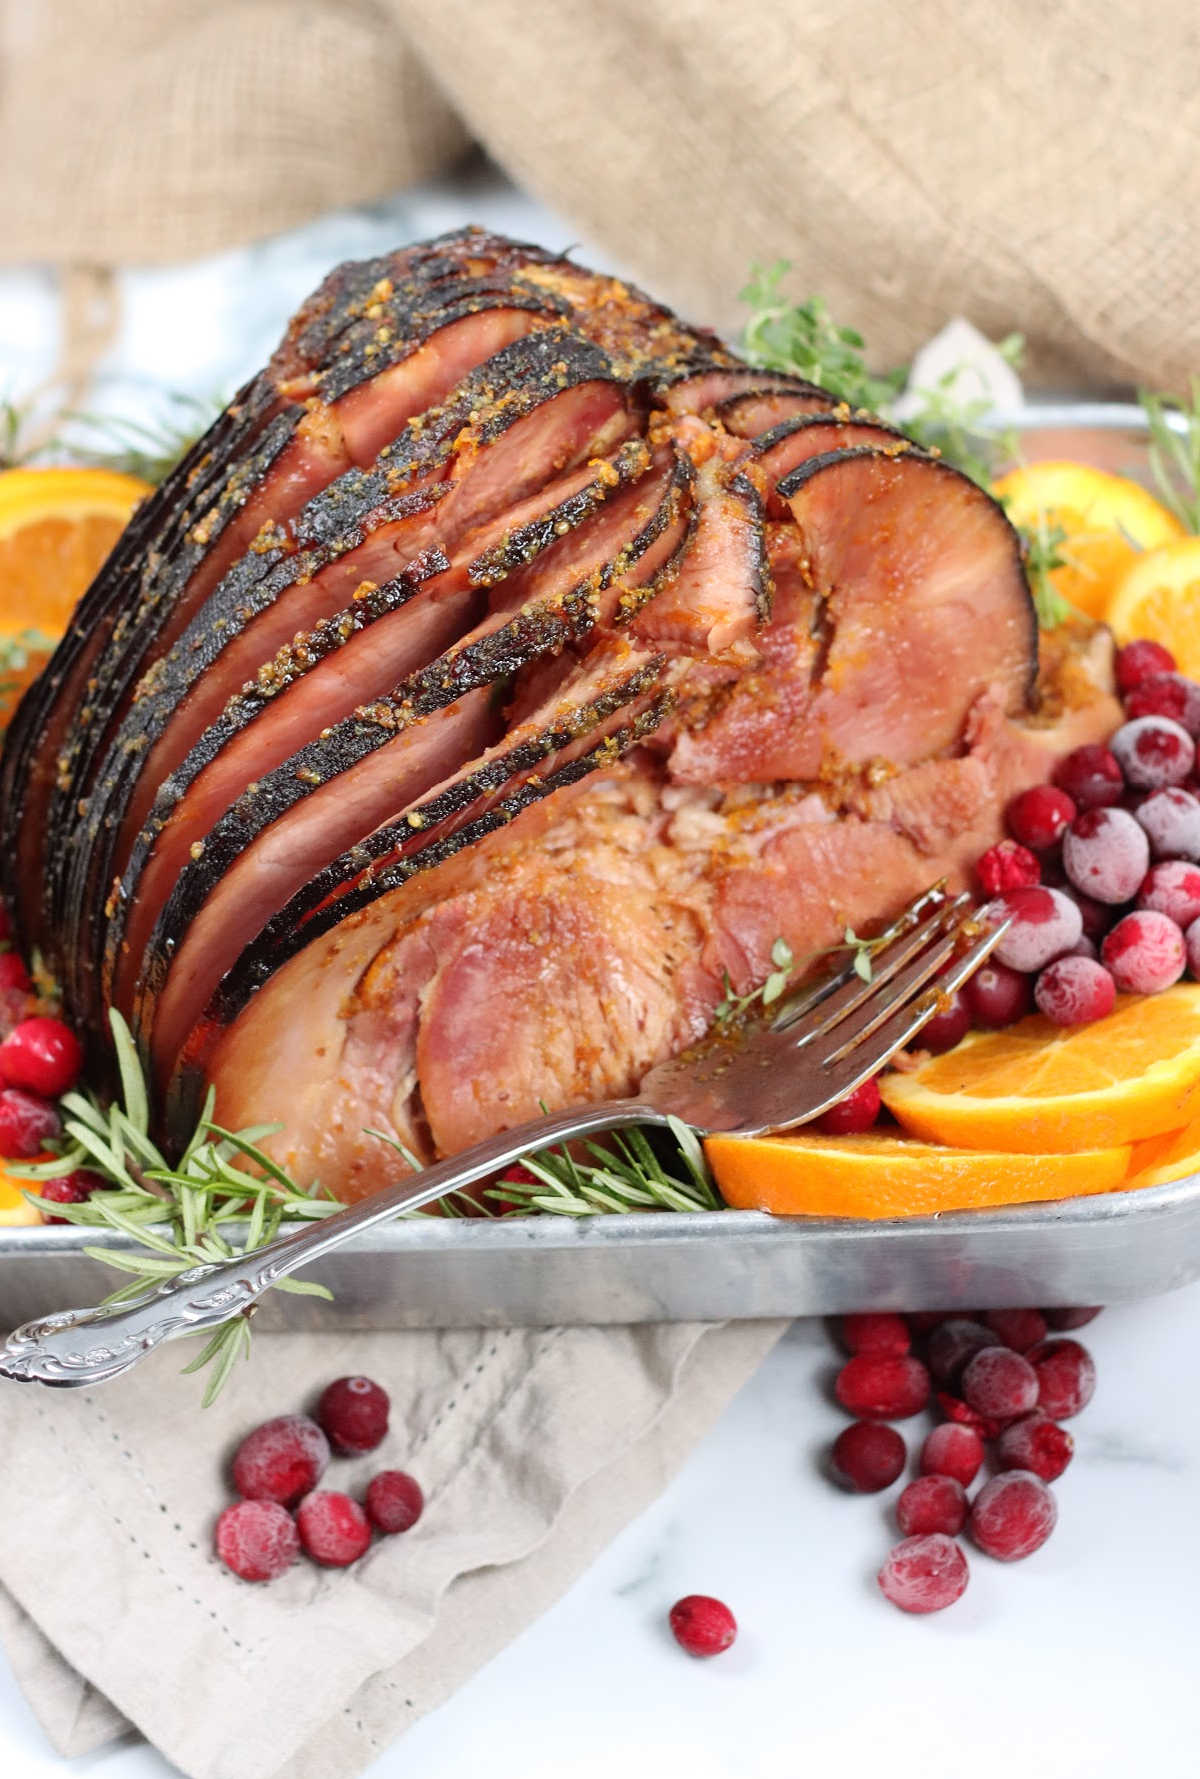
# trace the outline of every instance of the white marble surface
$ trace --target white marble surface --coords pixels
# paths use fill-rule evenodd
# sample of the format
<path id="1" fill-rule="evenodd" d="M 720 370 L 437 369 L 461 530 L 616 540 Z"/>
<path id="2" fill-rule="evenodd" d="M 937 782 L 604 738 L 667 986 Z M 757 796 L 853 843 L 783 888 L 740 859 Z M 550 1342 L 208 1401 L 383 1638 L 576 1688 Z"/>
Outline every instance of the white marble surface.
<path id="1" fill-rule="evenodd" d="M 822 1481 L 818 1462 L 843 1420 L 826 1395 L 835 1357 L 819 1324 L 798 1324 L 654 1507 L 632 1524 L 555 1608 L 370 1769 L 374 1779 L 589 1779 L 620 1770 L 632 1779 L 787 1779 L 810 1772 L 921 1778 L 962 1772 L 972 1779 L 1126 1779 L 1143 1772 L 1171 1779 L 1195 1772 L 1195 1578 L 1200 1571 L 1200 1418 L 1195 1409 L 1200 1289 L 1109 1312 L 1085 1334 L 1101 1366 L 1097 1399 L 1075 1426 L 1079 1455 L 1059 1486 L 1061 1523 L 1050 1545 L 1025 1564 L 1006 1568 L 977 1557 L 966 1599 L 937 1619 L 906 1620 L 879 1597 L 872 1577 L 891 1540 L 889 1497 L 845 1498 Z M 267 354 L 291 309 L 331 263 L 472 218 L 563 244 L 572 231 L 481 169 L 382 206 L 325 220 L 294 236 L 185 268 L 127 273 L 122 280 L 124 323 L 91 406 L 142 417 L 174 390 L 204 397 L 231 388 Z M 132 1742 L 68 1764 L 51 1753 L 0 1657 L 0 1774 L 5 1779 L 162 1779 L 171 1770 L 147 1747 Z M 20 397 L 52 370 L 57 312 L 52 281 L 33 270 L 0 274 L 0 393 Z M 672 1644 L 663 1621 L 671 1601 L 688 1591 L 716 1592 L 732 1605 L 743 1627 L 735 1650 L 712 1664 L 689 1661 Z"/>

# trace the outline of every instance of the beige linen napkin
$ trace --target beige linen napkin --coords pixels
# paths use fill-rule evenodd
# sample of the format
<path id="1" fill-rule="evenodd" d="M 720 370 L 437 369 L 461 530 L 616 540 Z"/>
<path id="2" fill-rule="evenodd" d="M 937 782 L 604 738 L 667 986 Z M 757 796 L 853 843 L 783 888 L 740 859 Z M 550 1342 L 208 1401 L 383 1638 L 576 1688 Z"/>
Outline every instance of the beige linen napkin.
<path id="1" fill-rule="evenodd" d="M 651 1500 L 782 1333 L 783 1322 L 478 1332 L 264 1335 L 215 1408 L 201 1413 L 196 1380 L 177 1376 L 182 1347 L 159 1354 L 127 1378 L 92 1392 L 50 1392 L 34 1386 L 0 1385 L 0 1445 L 11 1457 L 0 1469 L 0 1635 L 33 1708 L 62 1754 L 84 1753 L 133 1725 L 193 1779 L 348 1779 L 457 1686 L 563 1592 L 607 1540 Z M 351 1371 L 378 1377 L 393 1397 L 391 1433 L 375 1455 L 332 1462 L 325 1484 L 357 1493 L 379 1467 L 409 1467 L 427 1491 L 426 1514 L 410 1534 L 378 1541 L 354 1569 L 327 1572 L 304 1561 L 269 1587 L 234 1579 L 212 1556 L 212 1523 L 230 1497 L 226 1462 L 238 1438 L 261 1418 L 307 1406 L 326 1381 Z"/>

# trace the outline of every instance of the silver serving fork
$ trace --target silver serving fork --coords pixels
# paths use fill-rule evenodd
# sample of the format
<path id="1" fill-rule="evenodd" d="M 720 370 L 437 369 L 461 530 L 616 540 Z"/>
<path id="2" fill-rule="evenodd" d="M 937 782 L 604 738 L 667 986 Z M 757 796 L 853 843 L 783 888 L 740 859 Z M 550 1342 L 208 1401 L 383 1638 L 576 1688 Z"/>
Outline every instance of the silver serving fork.
<path id="1" fill-rule="evenodd" d="M 546 1146 L 638 1124 L 665 1126 L 672 1115 L 701 1132 L 753 1136 L 787 1130 L 819 1115 L 873 1074 L 918 1033 L 946 996 L 963 983 L 996 946 L 1006 926 L 984 927 L 970 918 L 968 897 L 949 899 L 937 888 L 917 899 L 877 945 L 868 981 L 850 962 L 753 1019 L 744 1018 L 729 1030 L 716 1027 L 697 1046 L 650 1071 L 636 1097 L 571 1108 L 522 1124 L 247 1255 L 192 1268 L 131 1303 L 58 1313 L 18 1328 L 0 1351 L 0 1377 L 66 1387 L 103 1382 L 124 1372 L 166 1340 L 212 1328 L 249 1308 L 273 1283 L 397 1214 L 429 1204 Z"/>

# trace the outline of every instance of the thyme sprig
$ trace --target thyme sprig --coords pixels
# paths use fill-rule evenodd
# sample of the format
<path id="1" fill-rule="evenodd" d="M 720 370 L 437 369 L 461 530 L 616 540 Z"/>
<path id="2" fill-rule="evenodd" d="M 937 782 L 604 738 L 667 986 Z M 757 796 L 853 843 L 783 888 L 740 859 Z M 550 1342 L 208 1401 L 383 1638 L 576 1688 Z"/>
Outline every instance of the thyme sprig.
<path id="1" fill-rule="evenodd" d="M 745 356 L 755 365 L 796 375 L 819 384 L 853 407 L 878 410 L 887 406 L 903 389 L 908 371 L 903 367 L 881 375 L 870 372 L 865 361 L 863 338 L 855 329 L 835 324 L 823 299 L 813 296 L 797 304 L 786 297 L 781 286 L 792 265 L 781 259 L 769 267 L 753 264 L 749 280 L 738 297 L 752 311 L 744 326 L 742 344 Z"/>
<path id="2" fill-rule="evenodd" d="M 1050 522 L 1046 513 L 1039 511 L 1035 525 L 1017 527 L 1025 552 L 1025 568 L 1036 611 L 1039 626 L 1044 629 L 1053 629 L 1075 614 L 1076 609 L 1055 587 L 1052 577 L 1055 570 L 1072 564 L 1067 546 L 1068 533 L 1060 524 Z"/>
<path id="3" fill-rule="evenodd" d="M 1139 392 L 1139 399 L 1146 415 L 1150 433 L 1150 464 L 1160 498 L 1189 534 L 1200 533 L 1200 375 L 1191 379 L 1189 400 L 1181 403 L 1164 394 L 1146 391 Z"/>
<path id="4" fill-rule="evenodd" d="M 774 968 L 762 984 L 740 996 L 734 994 L 728 970 L 723 971 L 724 996 L 715 1009 L 714 1016 L 717 1022 L 724 1024 L 741 1016 L 758 1001 L 764 1009 L 776 1002 L 787 988 L 795 962 L 792 952 L 782 937 L 777 937 L 772 946 L 770 957 Z"/>

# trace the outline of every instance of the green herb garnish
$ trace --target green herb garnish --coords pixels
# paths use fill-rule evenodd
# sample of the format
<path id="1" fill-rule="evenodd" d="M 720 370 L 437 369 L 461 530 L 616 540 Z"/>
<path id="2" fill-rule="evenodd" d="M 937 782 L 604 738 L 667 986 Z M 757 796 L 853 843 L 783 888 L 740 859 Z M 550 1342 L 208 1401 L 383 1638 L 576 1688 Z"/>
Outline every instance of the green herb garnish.
<path id="1" fill-rule="evenodd" d="M 752 364 L 796 375 L 818 384 L 853 407 L 877 410 L 891 402 L 904 386 L 907 373 L 904 367 L 881 376 L 870 372 L 865 362 L 863 337 L 854 329 L 835 324 L 823 299 L 814 296 L 799 304 L 789 301 L 780 289 L 791 263 L 782 259 L 768 268 L 755 265 L 739 299 L 752 310 L 743 330 L 742 350 Z"/>
<path id="2" fill-rule="evenodd" d="M 777 1001 L 787 987 L 794 964 L 793 954 L 781 936 L 772 945 L 771 960 L 774 968 L 762 984 L 741 996 L 734 995 L 728 971 L 723 972 L 724 995 L 714 1014 L 716 1021 L 723 1024 L 742 1015 L 758 1001 L 765 1008 Z"/>
<path id="3" fill-rule="evenodd" d="M 1150 462 L 1159 497 L 1189 534 L 1200 533 L 1200 377 L 1192 377 L 1188 402 L 1182 403 L 1164 394 L 1142 391 L 1139 398 L 1148 422 L 1150 434 Z"/>

